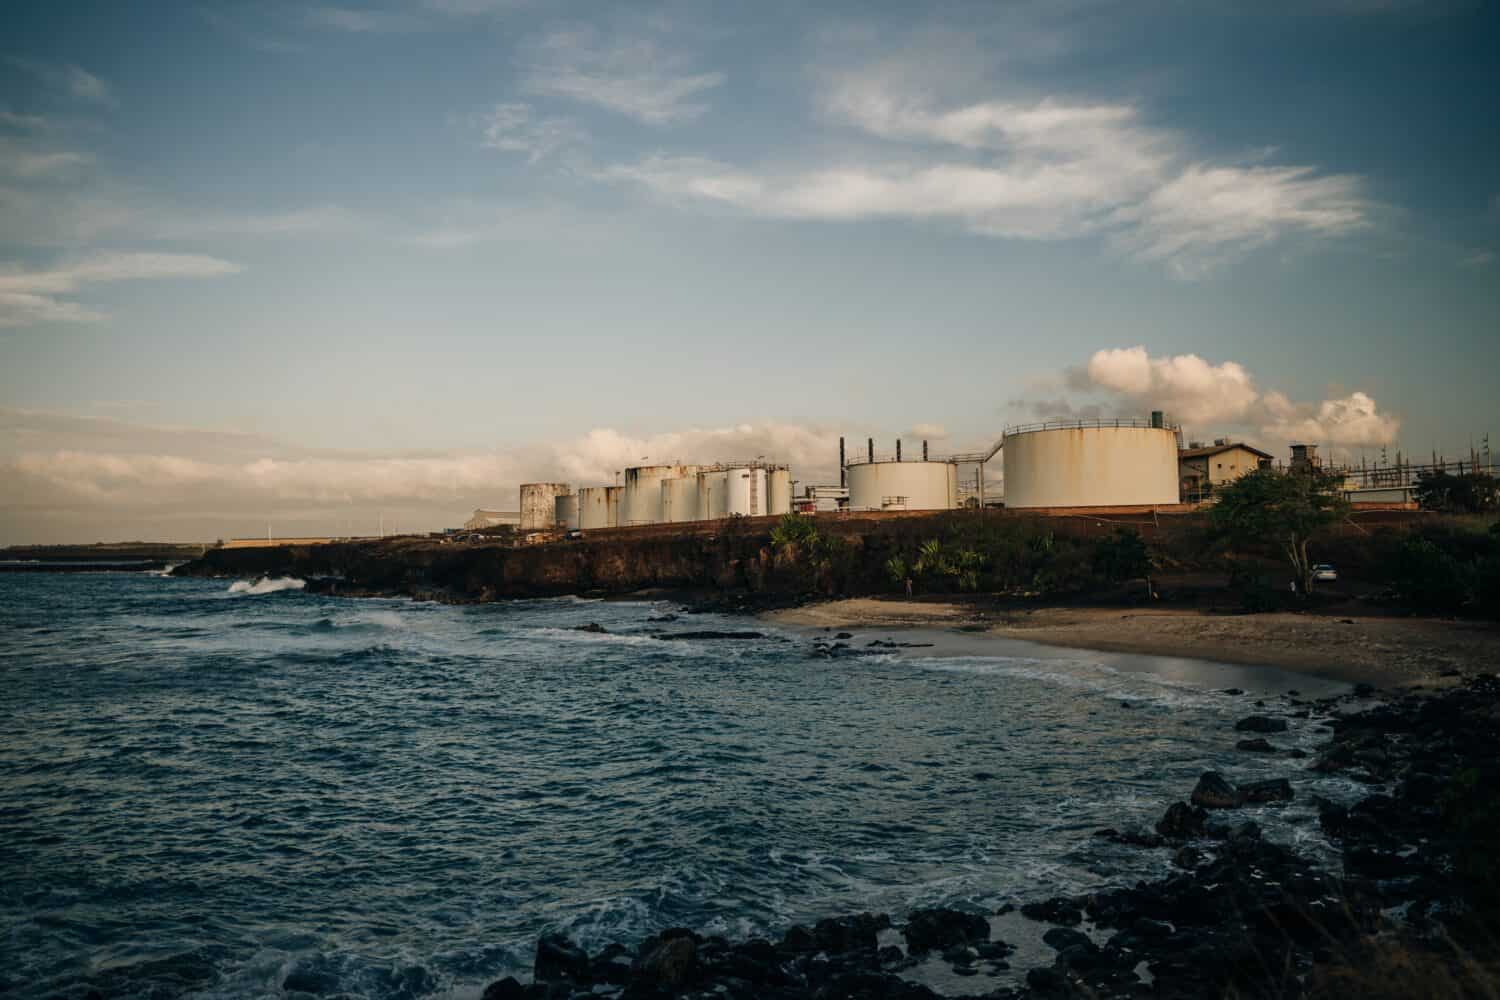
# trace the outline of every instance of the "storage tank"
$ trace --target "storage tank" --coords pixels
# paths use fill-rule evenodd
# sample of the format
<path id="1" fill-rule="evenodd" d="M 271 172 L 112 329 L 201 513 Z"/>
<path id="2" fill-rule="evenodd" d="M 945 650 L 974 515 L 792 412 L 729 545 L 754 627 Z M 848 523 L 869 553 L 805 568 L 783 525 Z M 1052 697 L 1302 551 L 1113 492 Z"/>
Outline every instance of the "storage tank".
<path id="1" fill-rule="evenodd" d="M 576 530 L 580 527 L 579 518 L 579 507 L 580 497 L 576 494 L 567 494 L 555 498 L 555 521 L 557 525 L 569 531 Z"/>
<path id="2" fill-rule="evenodd" d="M 1142 420 L 1120 420 L 1031 425 L 1008 430 L 1004 436 L 1003 459 L 1006 508 L 1145 506 L 1177 504 L 1179 491 L 1176 428 Z"/>
<path id="3" fill-rule="evenodd" d="M 767 474 L 763 467 L 737 467 L 727 469 L 726 516 L 761 516 L 767 513 Z"/>
<path id="4" fill-rule="evenodd" d="M 571 487 L 561 483 L 533 483 L 520 485 L 520 530 L 525 531 L 547 530 L 556 526 L 556 498 L 571 493 Z"/>
<path id="5" fill-rule="evenodd" d="M 587 530 L 616 527 L 618 522 L 620 487 L 582 487 L 578 493 L 578 527 Z"/>
<path id="6" fill-rule="evenodd" d="M 658 465 L 627 468 L 624 472 L 624 490 L 621 506 L 621 526 L 643 525 L 661 523 L 663 519 L 661 481 L 696 476 L 700 467 L 693 465 Z"/>
<path id="7" fill-rule="evenodd" d="M 848 466 L 849 511 L 907 510 L 939 510 L 954 509 L 957 505 L 957 467 L 954 463 L 933 461 L 920 462 L 877 461 Z"/>
<path id="8" fill-rule="evenodd" d="M 663 523 L 679 523 L 693 521 L 699 519 L 699 477 L 695 475 L 690 477 L 663 480 L 661 485 L 662 495 Z"/>
<path id="9" fill-rule="evenodd" d="M 775 468 L 769 471 L 767 492 L 768 498 L 767 512 L 772 515 L 784 515 L 792 512 L 793 486 L 791 474 L 789 468 Z"/>
<path id="10" fill-rule="evenodd" d="M 727 471 L 720 469 L 711 469 L 698 474 L 699 491 L 699 520 L 710 520 L 724 518 L 727 514 Z"/>

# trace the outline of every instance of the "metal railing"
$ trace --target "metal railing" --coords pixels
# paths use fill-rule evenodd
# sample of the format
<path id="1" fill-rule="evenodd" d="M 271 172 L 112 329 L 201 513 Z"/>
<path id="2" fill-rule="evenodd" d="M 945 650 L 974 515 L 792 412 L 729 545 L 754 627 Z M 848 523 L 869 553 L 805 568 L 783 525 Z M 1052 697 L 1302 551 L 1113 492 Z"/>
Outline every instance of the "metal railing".
<path id="1" fill-rule="evenodd" d="M 1181 429 L 1178 424 L 1165 420 L 1158 425 L 1148 418 L 1118 418 L 1116 419 L 1075 419 L 1059 421 L 1048 421 L 1008 426 L 1005 430 L 1006 435 L 1056 429 L 1126 428 L 1161 429 L 1175 432 Z"/>

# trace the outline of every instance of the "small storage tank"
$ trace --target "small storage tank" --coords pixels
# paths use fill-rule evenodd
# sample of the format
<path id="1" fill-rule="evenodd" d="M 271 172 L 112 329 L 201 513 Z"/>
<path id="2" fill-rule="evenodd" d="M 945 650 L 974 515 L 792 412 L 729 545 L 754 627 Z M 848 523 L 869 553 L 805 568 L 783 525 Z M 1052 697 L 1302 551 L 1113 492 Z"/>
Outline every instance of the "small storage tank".
<path id="1" fill-rule="evenodd" d="M 571 487 L 561 483 L 533 483 L 520 485 L 520 531 L 546 530 L 556 526 L 556 498 L 571 493 Z"/>
<path id="2" fill-rule="evenodd" d="M 738 467 L 727 470 L 726 516 L 761 516 L 767 513 L 767 474 L 763 467 Z"/>
<path id="3" fill-rule="evenodd" d="M 1176 505 L 1179 494 L 1176 427 L 1152 425 L 1159 420 L 1122 420 L 1033 425 L 1006 431 L 1003 452 L 1006 508 L 1144 506 Z"/>
<path id="4" fill-rule="evenodd" d="M 587 530 L 616 527 L 618 522 L 620 487 L 582 487 L 578 493 L 578 528 Z"/>
<path id="5" fill-rule="evenodd" d="M 579 507 L 580 497 L 576 493 L 555 497 L 555 521 L 557 525 L 569 531 L 576 530 L 580 527 L 579 518 Z"/>
<path id="6" fill-rule="evenodd" d="M 658 465 L 627 468 L 624 472 L 624 490 L 621 508 L 621 526 L 644 525 L 661 523 L 663 519 L 661 481 L 696 476 L 700 467 L 693 465 Z"/>
<path id="7" fill-rule="evenodd" d="M 727 471 L 719 469 L 700 472 L 698 476 L 699 491 L 699 520 L 711 520 L 724 518 L 727 514 Z"/>
<path id="8" fill-rule="evenodd" d="M 957 508 L 957 466 L 950 462 L 912 462 L 878 461 L 848 466 L 849 511 L 908 510 L 944 510 Z"/>
<path id="9" fill-rule="evenodd" d="M 699 482 L 698 475 L 683 478 L 664 480 L 661 485 L 662 495 L 663 523 L 678 523 L 694 521 L 699 518 Z"/>
<path id="10" fill-rule="evenodd" d="M 788 468 L 775 468 L 769 471 L 767 492 L 768 498 L 767 510 L 770 515 L 784 515 L 792 512 L 793 487 L 791 473 Z"/>

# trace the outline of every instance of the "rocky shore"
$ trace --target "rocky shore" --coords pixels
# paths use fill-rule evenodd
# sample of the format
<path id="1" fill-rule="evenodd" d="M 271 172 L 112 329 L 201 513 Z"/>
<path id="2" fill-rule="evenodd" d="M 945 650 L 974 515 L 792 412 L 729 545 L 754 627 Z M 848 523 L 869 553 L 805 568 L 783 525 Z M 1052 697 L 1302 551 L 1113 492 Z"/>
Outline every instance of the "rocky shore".
<path id="1" fill-rule="evenodd" d="M 1317 824 L 1341 850 L 1342 871 L 1325 869 L 1287 845 L 1271 842 L 1236 812 L 1245 804 L 1289 801 L 1295 792 L 1282 778 L 1236 786 L 1215 772 L 1206 772 L 1180 802 L 1169 803 L 1154 829 L 1100 830 L 1096 835 L 1170 857 L 1176 875 L 1077 897 L 1042 898 L 1000 914 L 944 909 L 919 910 L 899 922 L 884 914 L 847 915 L 791 928 L 777 941 L 758 939 L 736 943 L 684 929 L 667 930 L 630 948 L 615 944 L 592 956 L 562 936 L 546 935 L 537 944 L 532 983 L 506 978 L 488 986 L 483 1000 L 515 998 L 928 998 L 938 996 L 914 971 L 940 962 L 960 979 L 1008 969 L 1016 948 L 995 931 L 1006 919 L 1036 922 L 1052 958 L 1017 971 L 1012 985 L 970 995 L 994 998 L 1405 997 L 1493 996 L 1500 991 L 1500 946 L 1494 935 L 1500 898 L 1500 678 L 1488 674 L 1436 693 L 1409 692 L 1384 696 L 1362 685 L 1350 696 L 1313 702 L 1289 698 L 1279 715 L 1264 708 L 1223 735 L 1245 753 L 1273 753 L 1287 713 L 1328 719 L 1329 738 L 1310 767 L 1367 785 L 1371 793 L 1349 808 L 1320 801 Z"/>

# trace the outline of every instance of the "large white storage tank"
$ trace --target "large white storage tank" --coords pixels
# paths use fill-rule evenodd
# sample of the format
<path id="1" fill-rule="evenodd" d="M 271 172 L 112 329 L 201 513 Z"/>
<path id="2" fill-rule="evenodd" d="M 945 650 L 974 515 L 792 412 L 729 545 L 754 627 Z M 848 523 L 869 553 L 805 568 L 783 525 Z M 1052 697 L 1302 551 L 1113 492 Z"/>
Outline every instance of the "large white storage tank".
<path id="1" fill-rule="evenodd" d="M 556 498 L 571 493 L 571 487 L 561 483 L 533 483 L 520 485 L 520 530 L 525 531 L 546 530 L 556 526 Z"/>
<path id="2" fill-rule="evenodd" d="M 790 468 L 774 468 L 769 471 L 767 491 L 768 499 L 768 513 L 772 515 L 782 515 L 792 513 L 793 485 Z"/>
<path id="3" fill-rule="evenodd" d="M 696 476 L 700 467 L 693 465 L 659 465 L 627 468 L 624 473 L 624 491 L 621 506 L 621 526 L 657 524 L 663 521 L 661 482 L 665 480 Z"/>
<path id="4" fill-rule="evenodd" d="M 580 498 L 578 494 L 569 494 L 555 497 L 555 520 L 557 525 L 571 531 L 579 529 L 579 508 Z"/>
<path id="5" fill-rule="evenodd" d="M 728 516 L 761 516 L 767 513 L 767 480 L 766 469 L 759 467 L 739 467 L 727 470 L 727 482 L 726 511 Z"/>
<path id="6" fill-rule="evenodd" d="M 1006 508 L 1153 506 L 1177 504 L 1179 491 L 1176 428 L 1141 420 L 1121 420 L 1032 425 L 1008 430 L 1004 438 L 1003 459 Z"/>
<path id="7" fill-rule="evenodd" d="M 878 461 L 848 466 L 849 511 L 908 510 L 944 510 L 957 508 L 957 466 L 949 462 L 912 462 Z"/>
<path id="8" fill-rule="evenodd" d="M 678 523 L 694 521 L 699 518 L 699 477 L 695 475 L 690 477 L 664 480 L 661 485 L 662 497 L 663 523 Z"/>
<path id="9" fill-rule="evenodd" d="M 699 495 L 699 520 L 712 520 L 727 517 L 727 471 L 719 469 L 712 469 L 698 473 Z"/>
<path id="10" fill-rule="evenodd" d="M 578 527 L 584 530 L 600 529 L 617 526 L 618 518 L 619 487 L 600 487 L 582 487 L 578 493 Z"/>

